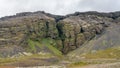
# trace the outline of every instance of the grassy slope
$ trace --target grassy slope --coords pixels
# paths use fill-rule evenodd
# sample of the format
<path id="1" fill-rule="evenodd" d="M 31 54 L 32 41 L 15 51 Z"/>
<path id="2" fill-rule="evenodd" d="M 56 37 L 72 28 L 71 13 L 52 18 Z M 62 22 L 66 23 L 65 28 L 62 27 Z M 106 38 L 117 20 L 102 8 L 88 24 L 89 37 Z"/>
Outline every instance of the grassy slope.
<path id="1" fill-rule="evenodd" d="M 54 47 L 52 47 L 56 45 L 54 41 L 54 40 L 48 38 L 46 39 L 42 39 L 41 42 L 37 41 L 30 40 L 30 38 L 28 41 L 29 47 L 25 49 L 29 52 L 33 52 L 36 53 L 37 51 L 36 46 L 40 48 L 40 49 L 44 49 L 44 48 L 49 50 L 47 51 L 51 51 L 49 53 L 39 54 L 34 54 L 30 56 L 22 56 L 15 58 L 0 58 L 0 65 L 4 65 L 4 64 L 18 62 L 26 60 L 26 61 L 30 58 L 49 58 L 55 56 L 60 57 L 58 58 L 63 57 L 62 53 L 57 49 Z M 43 50 L 43 52 L 44 52 L 44 51 Z"/>
<path id="2" fill-rule="evenodd" d="M 116 48 L 109 48 L 105 50 L 100 50 L 96 52 L 90 53 L 88 53 L 82 56 L 86 57 L 84 58 L 92 59 L 105 58 L 115 58 L 120 59 L 120 47 Z"/>
<path id="3" fill-rule="evenodd" d="M 40 48 L 40 49 L 44 49 L 46 46 L 46 50 L 47 49 L 51 52 L 53 53 L 51 54 L 58 56 L 62 56 L 62 54 L 57 48 L 53 47 L 57 45 L 55 44 L 54 40 L 47 38 L 46 39 L 42 39 L 41 42 L 37 41 L 33 41 L 29 39 L 28 41 L 29 45 L 28 51 L 36 52 L 37 50 L 36 51 L 36 46 Z"/>
<path id="4" fill-rule="evenodd" d="M 43 59 L 45 59 L 53 57 L 52 55 L 48 54 L 42 55 L 34 54 L 30 56 L 22 56 L 14 58 L 0 58 L 0 66 L 11 64 L 18 63 L 19 62 L 23 62 L 24 64 L 24 61 L 29 61 L 29 60 L 33 58 L 40 59 L 38 58 Z M 33 63 L 35 62 L 30 62 L 32 63 Z M 28 63 L 29 63 L 29 62 L 28 62 Z"/>

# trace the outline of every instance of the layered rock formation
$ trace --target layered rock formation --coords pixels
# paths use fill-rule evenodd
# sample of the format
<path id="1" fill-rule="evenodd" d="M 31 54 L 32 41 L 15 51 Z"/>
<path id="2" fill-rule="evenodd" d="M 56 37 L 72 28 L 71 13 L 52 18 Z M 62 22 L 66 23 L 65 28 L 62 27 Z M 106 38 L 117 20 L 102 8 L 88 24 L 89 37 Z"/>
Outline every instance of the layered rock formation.
<path id="1" fill-rule="evenodd" d="M 51 44 L 63 53 L 65 54 L 81 46 L 86 42 L 90 40 L 96 36 L 97 35 L 101 35 L 107 27 L 111 26 L 110 25 L 118 23 L 120 19 L 120 14 L 119 12 L 113 13 L 107 13 L 89 12 L 82 13 L 76 12 L 76 13 L 65 16 L 61 16 L 53 15 L 43 12 L 39 11 L 41 12 L 33 12 L 35 13 L 30 12 L 20 13 L 13 16 L 4 17 L 0 19 L 0 55 L 9 56 L 11 56 L 20 52 L 24 52 L 28 50 L 30 46 L 29 40 L 40 42 L 41 42 L 42 39 L 46 39 L 49 38 L 53 40 L 55 42 L 53 43 L 49 43 Z M 34 54 L 42 50 L 36 49 L 38 51 L 34 52 Z"/>
<path id="2" fill-rule="evenodd" d="M 99 17 L 95 15 L 89 15 L 83 16 L 77 15 L 79 16 L 71 16 L 67 18 L 66 18 L 63 20 L 59 22 L 59 23 L 63 25 L 62 27 L 64 39 L 63 38 L 64 45 L 63 43 L 64 47 L 63 49 L 66 54 L 67 52 L 68 51 L 72 51 L 70 50 L 75 49 L 77 48 L 87 41 L 88 41 L 94 37 L 95 37 L 96 33 L 97 34 L 103 33 L 102 32 L 105 28 L 105 27 L 109 26 L 109 25 L 111 21 L 111 20 L 110 18 L 100 17 Z"/>

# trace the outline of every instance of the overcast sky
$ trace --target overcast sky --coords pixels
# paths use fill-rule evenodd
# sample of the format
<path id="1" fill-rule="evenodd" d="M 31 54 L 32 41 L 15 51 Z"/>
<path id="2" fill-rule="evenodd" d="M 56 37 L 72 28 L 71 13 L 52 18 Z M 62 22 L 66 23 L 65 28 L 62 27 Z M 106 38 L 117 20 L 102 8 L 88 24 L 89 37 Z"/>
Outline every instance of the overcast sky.
<path id="1" fill-rule="evenodd" d="M 63 15 L 76 12 L 77 11 L 81 12 L 86 11 L 93 11 L 106 12 L 119 11 L 120 9 L 120 0 L 0 0 L 0 17 L 11 15 L 14 15 L 15 13 L 24 12 L 42 11 L 44 11 L 50 13 L 59 15 Z"/>

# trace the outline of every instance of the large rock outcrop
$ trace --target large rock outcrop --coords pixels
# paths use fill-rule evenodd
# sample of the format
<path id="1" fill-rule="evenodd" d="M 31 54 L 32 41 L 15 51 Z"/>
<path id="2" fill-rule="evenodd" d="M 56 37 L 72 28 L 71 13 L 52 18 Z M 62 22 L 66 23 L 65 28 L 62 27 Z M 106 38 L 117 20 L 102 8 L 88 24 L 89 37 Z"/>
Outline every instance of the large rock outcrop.
<path id="1" fill-rule="evenodd" d="M 57 38 L 58 36 L 58 32 L 56 27 L 56 23 L 54 19 L 54 18 L 49 17 L 44 14 L 40 12 L 38 13 L 29 14 L 23 13 L 17 14 L 17 16 L 6 19 L 8 18 L 5 19 L 7 20 L 1 20 L 0 23 L 0 52 L 1 54 L 6 56 L 8 54 L 13 55 L 17 53 L 25 51 L 29 46 L 28 40 L 31 39 L 29 40 L 34 40 L 36 41 L 40 39 L 49 37 L 52 38 Z"/>
<path id="2" fill-rule="evenodd" d="M 73 50 L 77 48 L 87 41 L 91 40 L 94 36 L 95 38 L 95 35 L 100 34 L 104 31 L 105 27 L 108 27 L 110 24 L 112 20 L 111 18 L 104 17 L 100 17 L 96 15 L 88 15 L 82 16 L 84 15 L 80 15 L 76 16 L 70 16 L 58 22 L 60 23 L 57 24 L 59 29 L 61 29 L 61 32 L 59 33 L 64 46 L 63 50 L 62 48 L 63 52 L 63 53 L 67 53 L 69 51 Z M 60 27 L 62 28 L 59 28 Z"/>
<path id="3" fill-rule="evenodd" d="M 11 56 L 20 52 L 30 51 L 29 50 L 30 44 L 31 42 L 29 41 L 36 41 L 39 43 L 44 39 L 52 39 L 51 45 L 59 50 L 63 53 L 65 54 L 69 52 L 70 51 L 74 50 L 79 47 L 86 42 L 90 40 L 96 36 L 102 34 L 106 28 L 110 26 L 112 24 L 117 24 L 114 22 L 119 22 L 119 14 L 117 15 L 114 14 L 116 13 L 103 13 L 93 12 L 79 13 L 79 12 L 65 16 L 61 16 L 53 15 L 43 12 L 33 12 L 35 13 L 30 12 L 26 12 L 24 13 L 20 13 L 13 16 L 4 17 L 0 19 L 0 55 L 9 56 Z M 36 47 L 37 52 L 36 50 L 34 53 L 41 51 Z"/>

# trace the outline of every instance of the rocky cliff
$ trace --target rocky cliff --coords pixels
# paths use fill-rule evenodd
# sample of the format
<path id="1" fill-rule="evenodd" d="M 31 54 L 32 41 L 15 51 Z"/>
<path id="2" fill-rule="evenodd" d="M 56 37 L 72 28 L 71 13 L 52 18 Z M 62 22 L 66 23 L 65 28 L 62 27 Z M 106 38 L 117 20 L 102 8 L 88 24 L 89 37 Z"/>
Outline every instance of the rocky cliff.
<path id="1" fill-rule="evenodd" d="M 119 27 L 120 13 L 120 12 L 105 13 L 91 12 L 86 12 L 82 13 L 78 12 L 64 16 L 53 15 L 42 11 L 37 11 L 39 12 L 31 12 L 19 13 L 13 16 L 9 16 L 1 18 L 0 21 L 0 56 L 2 57 L 6 57 L 14 55 L 19 53 L 28 52 L 36 53 L 41 52 L 47 52 L 56 53 L 50 50 L 56 50 L 56 49 L 60 51 L 64 54 L 65 54 L 80 47 L 81 46 L 83 46 L 83 44 L 89 41 L 95 37 L 97 36 L 101 36 L 108 27 L 114 25 L 112 24 L 117 24 Z M 114 28 L 116 28 L 115 26 Z M 46 46 L 47 45 L 49 46 Z"/>

